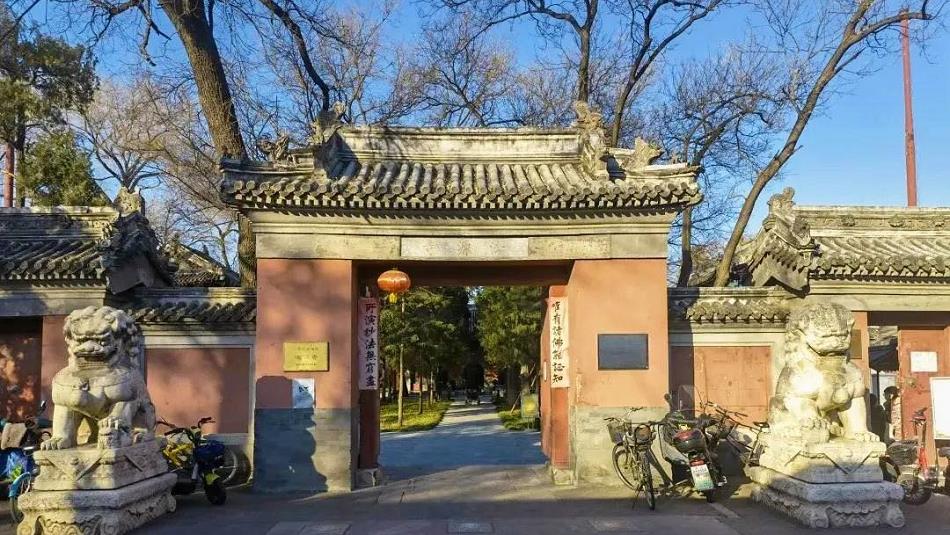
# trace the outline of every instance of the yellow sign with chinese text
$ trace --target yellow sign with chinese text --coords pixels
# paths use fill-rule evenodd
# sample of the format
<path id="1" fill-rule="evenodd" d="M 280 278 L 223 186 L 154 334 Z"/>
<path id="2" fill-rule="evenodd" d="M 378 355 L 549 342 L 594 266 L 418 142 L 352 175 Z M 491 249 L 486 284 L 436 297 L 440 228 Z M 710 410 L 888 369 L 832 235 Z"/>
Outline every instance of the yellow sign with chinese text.
<path id="1" fill-rule="evenodd" d="M 328 371 L 329 367 L 328 356 L 328 342 L 284 342 L 283 347 L 284 364 L 282 369 L 286 372 Z"/>

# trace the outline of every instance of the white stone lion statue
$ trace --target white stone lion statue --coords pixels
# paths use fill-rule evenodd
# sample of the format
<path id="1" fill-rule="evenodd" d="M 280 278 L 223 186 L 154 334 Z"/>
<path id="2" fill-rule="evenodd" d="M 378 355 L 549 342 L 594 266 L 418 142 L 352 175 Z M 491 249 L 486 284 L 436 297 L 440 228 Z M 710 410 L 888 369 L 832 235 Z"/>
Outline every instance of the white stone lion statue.
<path id="1" fill-rule="evenodd" d="M 838 304 L 819 303 L 804 306 L 792 314 L 787 325 L 785 354 L 786 360 L 776 386 L 775 394 L 770 401 L 769 420 L 773 433 L 801 438 L 810 443 L 826 442 L 835 436 L 865 442 L 878 440 L 877 436 L 868 431 L 866 419 L 865 384 L 862 373 L 849 357 L 853 319 L 850 310 Z"/>
<path id="2" fill-rule="evenodd" d="M 91 430 L 89 444 L 96 443 L 101 448 L 115 448 L 154 438 L 155 410 L 148 394 L 138 358 L 143 346 L 141 331 L 130 316 L 124 311 L 105 306 L 101 307 L 89 307 L 72 312 L 66 319 L 64 330 L 68 354 L 68 364 L 53 377 L 52 396 L 54 405 L 52 436 L 41 444 L 42 450 L 59 450 L 78 446 L 78 434 L 81 423 L 85 421 Z"/>

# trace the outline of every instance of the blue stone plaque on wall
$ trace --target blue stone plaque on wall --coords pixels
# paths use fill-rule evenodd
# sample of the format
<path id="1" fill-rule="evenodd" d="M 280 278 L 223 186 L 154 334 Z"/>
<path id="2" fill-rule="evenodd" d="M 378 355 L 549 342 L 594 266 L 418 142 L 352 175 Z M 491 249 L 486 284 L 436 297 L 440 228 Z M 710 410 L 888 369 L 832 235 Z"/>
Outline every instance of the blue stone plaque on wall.
<path id="1" fill-rule="evenodd" d="M 648 369 L 648 334 L 598 334 L 598 370 L 629 370 Z"/>

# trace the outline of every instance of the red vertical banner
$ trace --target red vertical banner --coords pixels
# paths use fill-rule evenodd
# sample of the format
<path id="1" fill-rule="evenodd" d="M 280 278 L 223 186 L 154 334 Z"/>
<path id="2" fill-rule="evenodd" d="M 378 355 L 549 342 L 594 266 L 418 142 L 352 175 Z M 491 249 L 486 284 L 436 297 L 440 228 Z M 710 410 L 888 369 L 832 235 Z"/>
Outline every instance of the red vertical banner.
<path id="1" fill-rule="evenodd" d="M 379 383 L 379 301 L 375 298 L 358 298 L 358 329 L 357 334 L 359 377 L 359 390 L 377 390 Z"/>
<path id="2" fill-rule="evenodd" d="M 548 298 L 548 305 L 550 357 L 550 379 L 552 388 L 565 388 L 570 386 L 569 369 L 568 342 L 567 297 Z"/>

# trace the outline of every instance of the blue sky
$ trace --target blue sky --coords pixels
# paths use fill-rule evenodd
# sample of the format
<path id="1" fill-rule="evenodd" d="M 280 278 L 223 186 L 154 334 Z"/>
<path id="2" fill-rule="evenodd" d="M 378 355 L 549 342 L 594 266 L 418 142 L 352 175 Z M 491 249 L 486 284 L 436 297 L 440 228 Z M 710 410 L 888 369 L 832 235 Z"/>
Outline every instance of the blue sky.
<path id="1" fill-rule="evenodd" d="M 867 76 L 852 79 L 834 86 L 837 92 L 810 122 L 801 140 L 800 148 L 784 169 L 780 180 L 773 182 L 759 200 L 748 231 L 756 230 L 767 213 L 767 198 L 788 185 L 796 190 L 795 201 L 800 204 L 835 205 L 843 204 L 897 206 L 906 205 L 902 68 L 900 54 L 894 54 L 875 62 L 879 69 Z M 950 35 L 944 31 L 927 42 L 926 49 L 912 44 L 912 69 L 919 206 L 950 206 L 950 163 L 946 160 L 950 147 Z M 744 14 L 735 11 L 720 14 L 695 26 L 672 52 L 672 56 L 704 56 L 720 50 L 723 43 L 740 39 L 748 24 Z M 519 58 L 527 61 L 539 54 L 539 44 L 531 27 L 501 29 L 496 36 L 511 46 Z M 407 27 L 415 23 L 413 15 L 408 13 Z"/>
<path id="2" fill-rule="evenodd" d="M 906 201 L 904 165 L 902 83 L 900 57 L 896 54 L 879 61 L 880 69 L 873 74 L 836 87 L 839 91 L 810 123 L 801 141 L 801 148 L 785 168 L 782 180 L 773 183 L 760 200 L 749 231 L 756 229 L 765 214 L 767 196 L 788 185 L 796 189 L 796 200 L 802 204 L 903 205 Z M 913 55 L 914 105 L 916 129 L 919 202 L 923 206 L 950 206 L 950 168 L 945 157 L 950 146 L 950 35 L 945 31 L 929 42 L 926 51 L 915 46 Z M 726 41 L 739 39 L 749 26 L 744 13 L 735 10 L 717 15 L 697 25 L 671 53 L 675 56 L 702 56 L 717 52 Z M 529 63 L 542 54 L 533 23 L 525 22 L 516 25 L 499 27 L 494 34 L 514 51 L 520 62 Z M 420 26 L 420 3 L 403 0 L 385 29 L 389 41 L 414 41 Z M 116 74 L 127 68 L 119 58 L 139 60 L 133 45 L 126 51 L 117 50 L 128 44 L 128 40 L 114 44 L 101 67 Z M 378 0 L 339 0 L 335 3 L 342 9 L 354 5 L 374 9 Z M 32 14 L 39 19 L 44 19 L 45 3 Z M 162 26 L 170 31 L 170 24 L 164 19 Z M 177 39 L 173 37 L 172 48 L 178 48 Z"/>

